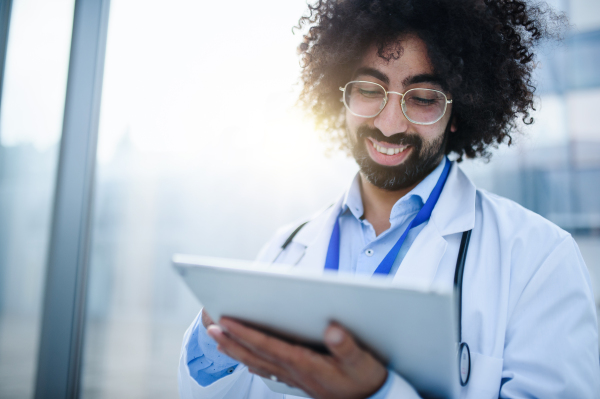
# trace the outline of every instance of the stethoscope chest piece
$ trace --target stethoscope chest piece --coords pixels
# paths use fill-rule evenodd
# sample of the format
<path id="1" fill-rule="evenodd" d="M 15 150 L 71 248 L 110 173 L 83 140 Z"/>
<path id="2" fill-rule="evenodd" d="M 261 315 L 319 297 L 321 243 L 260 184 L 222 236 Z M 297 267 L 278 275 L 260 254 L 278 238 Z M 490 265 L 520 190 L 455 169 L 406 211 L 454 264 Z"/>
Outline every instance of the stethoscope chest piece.
<path id="1" fill-rule="evenodd" d="M 461 342 L 459 348 L 459 366 L 460 380 L 461 386 L 465 386 L 468 382 L 470 376 L 471 364 L 470 351 L 468 346 L 465 342 Z"/>

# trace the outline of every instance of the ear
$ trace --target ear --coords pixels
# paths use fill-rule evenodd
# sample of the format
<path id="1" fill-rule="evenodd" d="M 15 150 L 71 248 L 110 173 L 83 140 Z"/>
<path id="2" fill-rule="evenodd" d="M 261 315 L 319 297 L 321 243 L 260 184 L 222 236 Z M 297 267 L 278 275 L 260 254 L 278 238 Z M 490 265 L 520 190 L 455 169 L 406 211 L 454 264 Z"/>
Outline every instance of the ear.
<path id="1" fill-rule="evenodd" d="M 457 131 L 456 117 L 452 117 L 450 128 L 450 131 L 454 133 L 455 132 Z"/>

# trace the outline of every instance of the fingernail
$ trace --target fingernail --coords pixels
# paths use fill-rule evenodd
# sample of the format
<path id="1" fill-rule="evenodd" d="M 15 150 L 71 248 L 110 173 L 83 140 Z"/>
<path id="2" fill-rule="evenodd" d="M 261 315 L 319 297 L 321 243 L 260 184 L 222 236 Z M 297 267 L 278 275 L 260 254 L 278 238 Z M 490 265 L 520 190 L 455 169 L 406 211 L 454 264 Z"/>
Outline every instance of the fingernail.
<path id="1" fill-rule="evenodd" d="M 223 334 L 223 333 L 222 329 L 218 326 L 213 324 L 214 325 L 210 325 L 207 330 L 208 335 L 214 339 L 218 338 L 219 336 Z"/>
<path id="2" fill-rule="evenodd" d="M 340 329 L 336 327 L 331 327 L 326 331 L 325 336 L 325 340 L 328 344 L 333 345 L 337 345 L 339 344 L 343 341 L 344 337 L 344 332 Z"/>
<path id="3" fill-rule="evenodd" d="M 228 331 L 227 327 L 226 325 L 230 322 L 226 319 L 222 318 L 219 321 L 219 325 L 222 331 L 227 333 Z"/>

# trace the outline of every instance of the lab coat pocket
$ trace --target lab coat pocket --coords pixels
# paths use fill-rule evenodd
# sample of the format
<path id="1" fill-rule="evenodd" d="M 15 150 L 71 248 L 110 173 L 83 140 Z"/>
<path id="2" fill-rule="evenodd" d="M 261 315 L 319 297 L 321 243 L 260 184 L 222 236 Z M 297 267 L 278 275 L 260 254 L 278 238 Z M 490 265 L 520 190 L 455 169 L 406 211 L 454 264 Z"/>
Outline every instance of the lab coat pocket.
<path id="1" fill-rule="evenodd" d="M 460 397 L 472 399 L 497 399 L 499 395 L 503 364 L 503 359 L 488 356 L 471 351 L 471 369 L 468 384 L 462 388 Z"/>
<path id="2" fill-rule="evenodd" d="M 293 242 L 291 242 L 286 249 L 286 250 L 279 255 L 275 262 L 277 264 L 297 265 L 304 255 L 306 251 L 306 246 Z"/>

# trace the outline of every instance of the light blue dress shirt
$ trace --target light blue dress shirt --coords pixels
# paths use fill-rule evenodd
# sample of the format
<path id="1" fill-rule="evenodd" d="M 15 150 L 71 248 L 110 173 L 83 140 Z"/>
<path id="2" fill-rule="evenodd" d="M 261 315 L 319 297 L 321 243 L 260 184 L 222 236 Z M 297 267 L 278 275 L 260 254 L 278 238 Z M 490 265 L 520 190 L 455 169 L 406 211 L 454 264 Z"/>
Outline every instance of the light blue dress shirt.
<path id="1" fill-rule="evenodd" d="M 196 319 L 193 326 L 189 342 L 187 356 L 189 372 L 191 377 L 202 386 L 207 386 L 219 379 L 229 374 L 233 373 L 239 362 L 225 355 L 218 351 L 216 341 L 209 336 L 201 321 L 202 312 Z"/>
<path id="2" fill-rule="evenodd" d="M 446 157 L 442 162 L 422 181 L 412 190 L 396 202 L 392 208 L 390 216 L 390 228 L 377 236 L 373 227 L 367 220 L 363 218 L 364 212 L 360 188 L 360 176 L 357 174 L 345 196 L 342 206 L 342 212 L 339 219 L 340 223 L 340 259 L 339 272 L 371 276 L 384 258 L 397 241 L 428 199 L 442 172 L 446 162 Z M 424 222 L 410 230 L 390 271 L 390 276 L 394 275 L 412 244 L 427 222 Z"/>
<path id="3" fill-rule="evenodd" d="M 340 226 L 340 259 L 339 272 L 371 276 L 389 251 L 401 236 L 427 200 L 440 176 L 447 161 L 445 157 L 442 162 L 422 181 L 412 190 L 395 203 L 390 214 L 390 228 L 377 236 L 373 227 L 363 216 L 364 212 L 360 187 L 360 176 L 357 174 L 345 196 L 339 218 Z M 201 322 L 201 314 L 196 320 L 192 330 L 187 356 L 190 375 L 203 387 L 233 372 L 239 363 L 216 350 L 216 342 L 209 336 Z M 412 244 L 427 222 L 412 228 L 403 244 L 390 272 L 390 276 L 394 275 Z M 384 399 L 391 388 L 393 380 L 391 373 L 388 373 L 388 378 L 380 390 L 368 399 Z"/>

